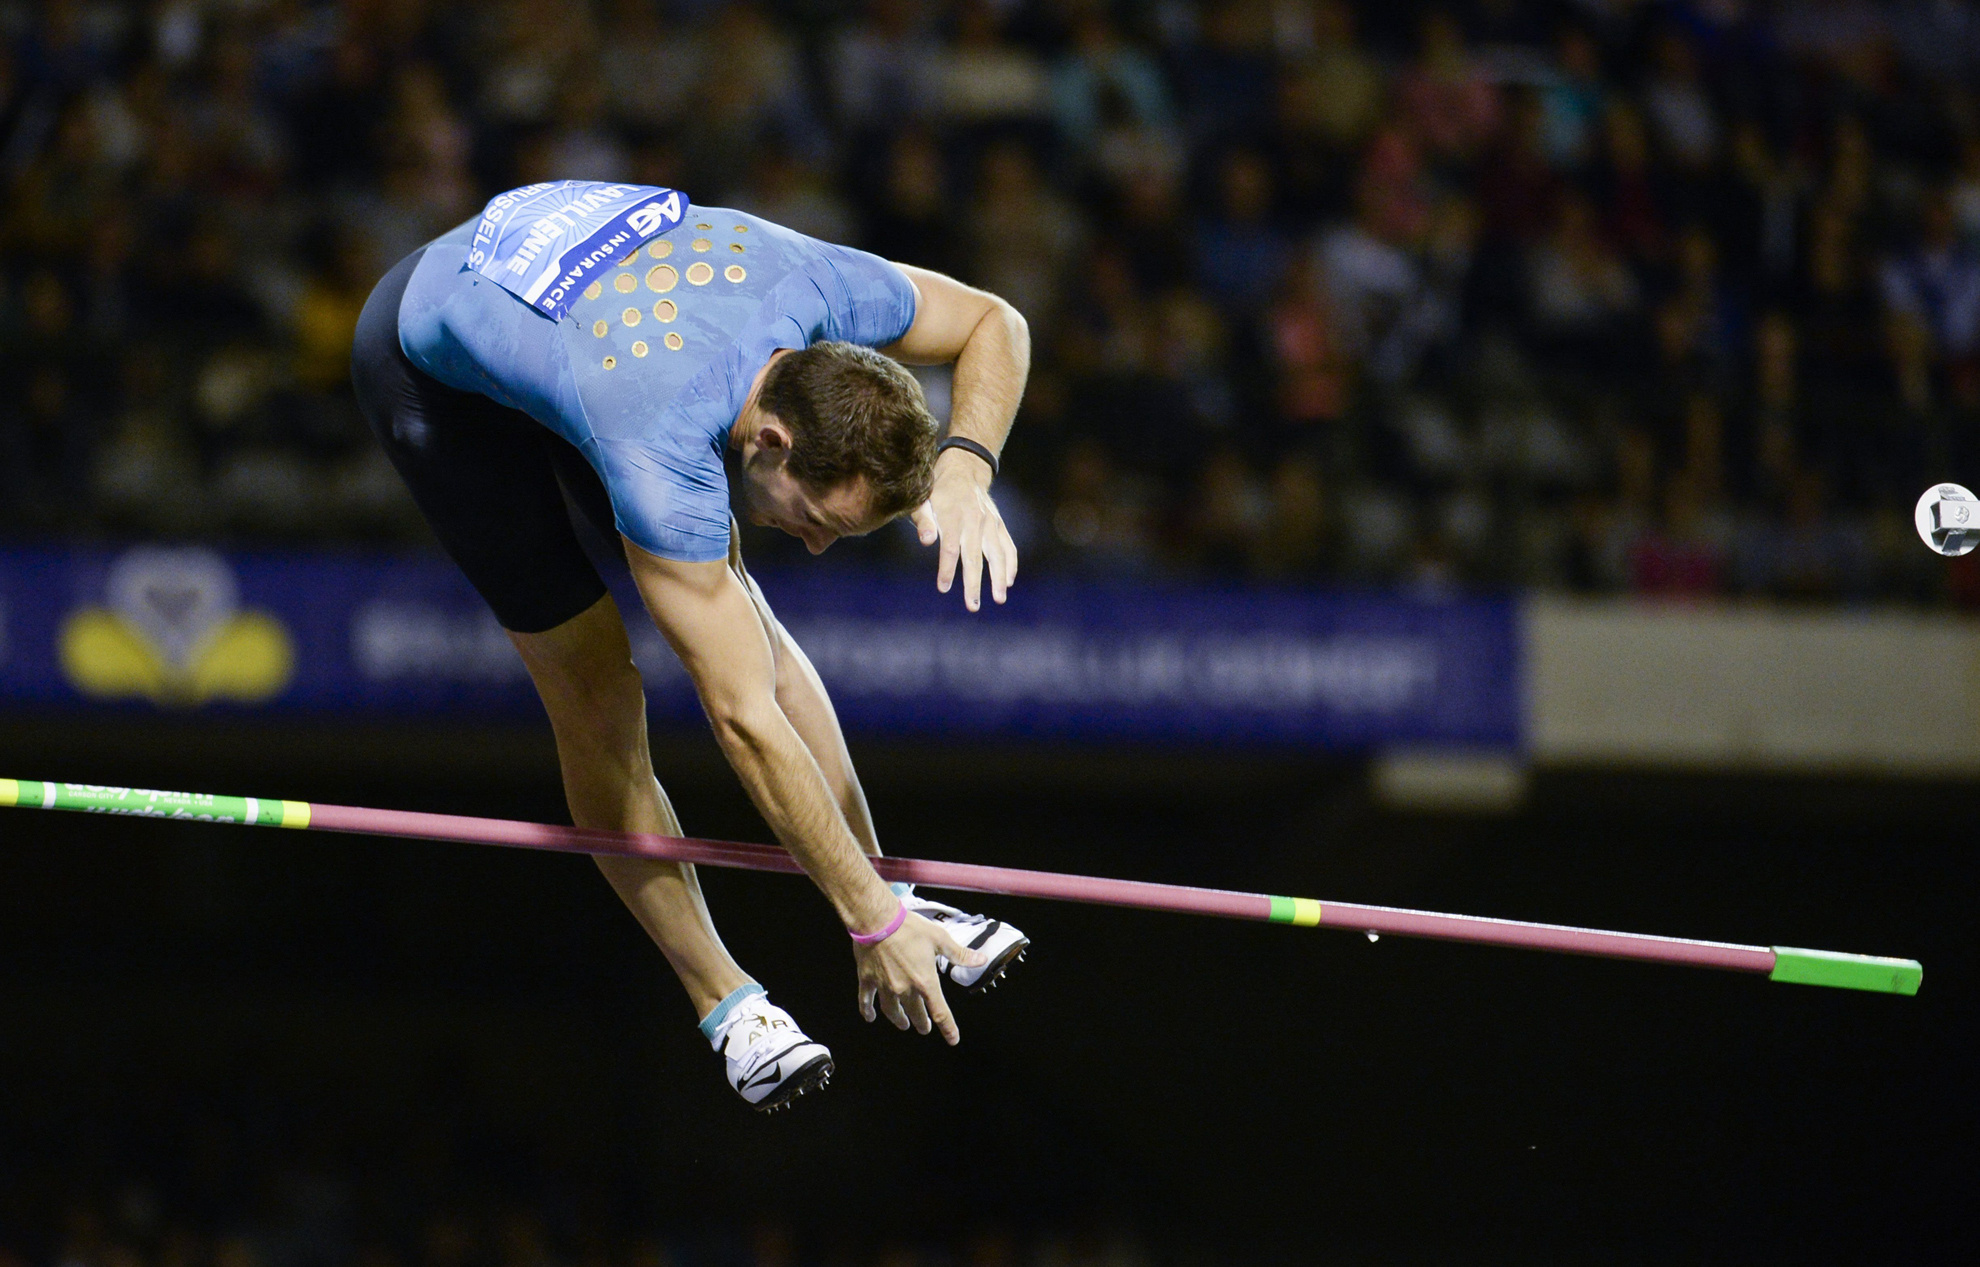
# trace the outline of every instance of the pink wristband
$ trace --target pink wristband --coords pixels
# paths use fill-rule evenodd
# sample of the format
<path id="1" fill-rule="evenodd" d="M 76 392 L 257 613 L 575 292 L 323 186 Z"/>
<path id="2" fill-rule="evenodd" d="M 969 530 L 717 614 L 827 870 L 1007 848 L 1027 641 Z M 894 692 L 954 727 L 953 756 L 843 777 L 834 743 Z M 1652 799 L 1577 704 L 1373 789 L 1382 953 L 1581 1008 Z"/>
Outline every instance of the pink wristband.
<path id="1" fill-rule="evenodd" d="M 900 904 L 893 919 L 883 928 L 877 932 L 864 934 L 848 929 L 849 936 L 857 943 L 864 945 L 872 945 L 881 942 L 899 930 L 904 923 L 907 915 L 905 904 Z"/>

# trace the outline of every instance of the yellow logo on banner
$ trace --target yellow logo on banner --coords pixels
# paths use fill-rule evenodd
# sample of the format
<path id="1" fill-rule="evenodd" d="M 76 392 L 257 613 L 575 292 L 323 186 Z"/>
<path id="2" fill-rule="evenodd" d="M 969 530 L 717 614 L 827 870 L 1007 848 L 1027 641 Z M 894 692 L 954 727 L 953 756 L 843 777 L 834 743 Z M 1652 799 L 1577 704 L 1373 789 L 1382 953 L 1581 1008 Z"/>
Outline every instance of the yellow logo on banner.
<path id="1" fill-rule="evenodd" d="M 281 693 L 294 675 L 294 649 L 289 633 L 279 620 L 264 612 L 240 609 L 236 576 L 221 555 L 205 549 L 139 547 L 114 562 L 106 584 L 106 606 L 79 609 L 65 621 L 60 637 L 60 657 L 66 676 L 79 691 L 98 698 L 145 698 L 164 705 L 191 706 L 217 700 L 260 702 Z"/>

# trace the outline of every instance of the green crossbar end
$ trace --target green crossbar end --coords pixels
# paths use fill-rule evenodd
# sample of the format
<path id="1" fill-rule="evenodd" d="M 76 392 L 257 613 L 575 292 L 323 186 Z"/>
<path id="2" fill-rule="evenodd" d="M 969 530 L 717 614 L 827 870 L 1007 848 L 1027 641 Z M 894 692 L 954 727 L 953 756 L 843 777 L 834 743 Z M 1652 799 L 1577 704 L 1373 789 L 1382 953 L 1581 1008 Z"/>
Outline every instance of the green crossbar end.
<path id="1" fill-rule="evenodd" d="M 1776 981 L 1907 995 L 1916 995 L 1922 982 L 1922 966 L 1918 961 L 1777 946 L 1773 948 L 1777 961 L 1769 979 Z"/>

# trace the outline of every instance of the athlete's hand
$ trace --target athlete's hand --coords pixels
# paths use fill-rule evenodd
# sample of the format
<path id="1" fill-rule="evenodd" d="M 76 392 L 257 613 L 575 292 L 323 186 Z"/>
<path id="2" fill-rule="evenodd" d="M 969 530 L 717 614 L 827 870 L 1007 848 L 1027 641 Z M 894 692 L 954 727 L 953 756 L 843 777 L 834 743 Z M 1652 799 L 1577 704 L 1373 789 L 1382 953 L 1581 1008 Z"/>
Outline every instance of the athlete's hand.
<path id="1" fill-rule="evenodd" d="M 974 611 L 980 608 L 982 575 L 987 568 L 993 601 L 1004 604 L 1007 589 L 1014 581 L 1018 565 L 1015 544 L 988 490 L 993 475 L 985 462 L 965 450 L 954 448 L 942 452 L 937 459 L 933 488 L 929 500 L 911 515 L 923 546 L 940 543 L 937 584 L 938 592 L 948 593 L 960 569 L 967 609 Z"/>
<path id="2" fill-rule="evenodd" d="M 941 954 L 957 965 L 980 966 L 985 960 L 983 953 L 962 947 L 941 926 L 910 912 L 899 930 L 879 943 L 870 946 L 853 943 L 859 979 L 859 1010 L 868 1023 L 881 1013 L 900 1030 L 914 1029 L 923 1036 L 938 1028 L 946 1042 L 953 1046 L 960 1042 L 960 1033 L 945 1003 L 934 956 Z"/>

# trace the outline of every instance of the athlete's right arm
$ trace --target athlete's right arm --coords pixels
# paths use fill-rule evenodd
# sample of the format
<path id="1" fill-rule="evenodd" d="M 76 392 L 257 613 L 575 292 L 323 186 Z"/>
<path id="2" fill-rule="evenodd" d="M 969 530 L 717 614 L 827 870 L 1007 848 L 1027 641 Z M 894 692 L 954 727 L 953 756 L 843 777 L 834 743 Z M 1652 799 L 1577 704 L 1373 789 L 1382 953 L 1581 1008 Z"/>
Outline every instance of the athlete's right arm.
<path id="1" fill-rule="evenodd" d="M 888 925 L 900 904 L 863 853 L 815 760 L 777 702 L 775 656 L 750 594 L 725 561 L 677 562 L 653 556 L 628 540 L 624 545 L 631 570 L 648 612 L 690 675 L 724 753 L 778 839 L 814 880 L 848 929 L 870 933 Z M 952 1045 L 960 1036 L 943 998 L 934 958 L 937 953 L 968 963 L 976 957 L 930 921 L 910 915 L 900 930 L 876 945 L 857 949 L 863 1003 L 877 989 L 896 997 L 918 995 L 935 1026 Z"/>

